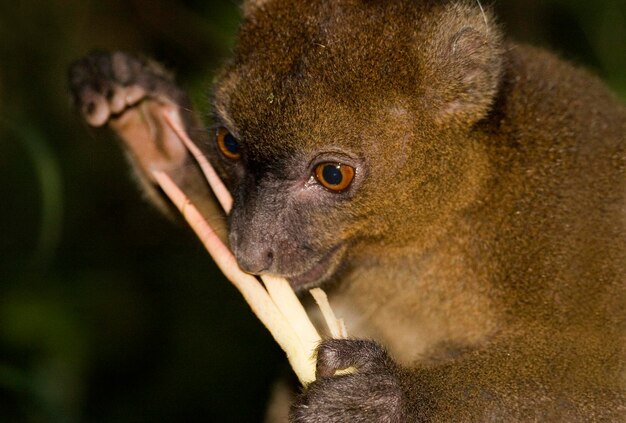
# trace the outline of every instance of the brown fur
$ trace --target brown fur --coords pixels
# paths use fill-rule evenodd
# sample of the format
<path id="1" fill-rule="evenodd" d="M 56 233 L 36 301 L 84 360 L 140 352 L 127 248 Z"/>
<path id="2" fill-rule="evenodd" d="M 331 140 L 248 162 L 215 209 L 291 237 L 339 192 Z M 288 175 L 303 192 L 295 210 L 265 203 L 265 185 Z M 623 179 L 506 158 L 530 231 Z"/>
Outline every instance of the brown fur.
<path id="1" fill-rule="evenodd" d="M 221 157 L 212 143 L 206 151 L 233 193 L 235 202 L 230 221 L 230 241 L 242 267 L 289 277 L 299 291 L 323 283 L 352 336 L 376 341 L 325 341 L 318 354 L 319 379 L 297 398 L 290 415 L 296 422 L 373 421 L 626 421 L 626 108 L 595 77 L 543 51 L 504 40 L 492 16 L 472 2 L 433 0 L 248 0 L 244 5 L 244 17 L 233 59 L 223 70 L 213 91 L 215 119 L 239 140 L 243 158 L 236 162 Z M 311 178 L 312 167 L 321 160 L 351 164 L 357 171 L 351 187 L 342 193 L 329 193 Z M 334 369 L 355 366 L 357 374 L 333 378 Z M 318 262 L 324 271 L 312 278 L 302 278 Z"/>
<path id="2" fill-rule="evenodd" d="M 322 253 L 302 253 L 295 239 L 315 245 L 307 250 L 325 251 L 340 239 L 349 244 L 334 275 L 331 301 L 346 318 L 352 336 L 373 338 L 385 345 L 399 362 L 414 369 L 409 376 L 416 412 L 426 420 L 549 419 L 564 421 L 625 417 L 624 339 L 626 268 L 626 108 L 594 77 L 542 51 L 503 41 L 491 15 L 487 27 L 478 7 L 435 1 L 339 1 L 309 2 L 271 0 L 248 10 L 234 58 L 217 84 L 214 95 L 217 118 L 240 139 L 247 152 L 248 175 L 236 179 L 224 165 L 222 171 L 235 192 L 255 186 L 260 192 L 252 199 L 243 194 L 232 220 L 235 249 L 274 248 L 274 263 L 268 271 L 289 276 Z M 364 178 L 347 198 L 311 201 L 305 217 L 290 209 L 292 181 L 273 169 L 289 169 L 320 151 L 338 149 L 364 158 Z M 447 360 L 441 351 L 452 345 L 464 352 Z M 422 367 L 434 356 L 439 357 L 435 367 Z M 258 216 L 270 213 L 276 223 Z"/>

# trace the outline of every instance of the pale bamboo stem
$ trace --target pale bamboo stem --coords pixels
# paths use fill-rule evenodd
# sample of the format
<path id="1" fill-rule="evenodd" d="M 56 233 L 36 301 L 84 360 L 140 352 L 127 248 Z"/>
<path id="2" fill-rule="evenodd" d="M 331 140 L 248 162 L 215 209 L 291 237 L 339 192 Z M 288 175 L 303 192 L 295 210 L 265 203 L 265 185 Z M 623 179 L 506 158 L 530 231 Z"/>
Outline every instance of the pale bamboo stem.
<path id="1" fill-rule="evenodd" d="M 304 385 L 314 380 L 315 370 L 315 349 L 322 339 L 308 317 L 305 310 L 288 281 L 282 278 L 265 275 L 261 277 L 265 290 L 255 277 L 241 271 L 230 249 L 224 245 L 206 221 L 185 195 L 164 172 L 154 172 L 155 178 L 180 211 L 201 240 L 223 273 L 237 288 L 286 354 L 297 376 Z M 233 202 L 232 196 L 202 152 L 178 125 L 174 109 L 163 113 L 164 119 L 197 161 L 207 181 L 226 213 L 230 212 Z M 315 294 L 311 292 L 316 299 L 332 335 L 336 337 L 345 338 L 347 334 L 342 320 L 336 318 L 323 291 L 318 288 Z"/>
<path id="2" fill-rule="evenodd" d="M 271 298 L 294 329 L 307 351 L 310 351 L 310 355 L 312 356 L 320 341 L 321 337 L 309 318 L 304 308 L 298 298 L 295 294 L 290 284 L 286 279 L 267 275 L 263 275 L 261 278 Z"/>
<path id="3" fill-rule="evenodd" d="M 227 215 L 232 208 L 233 200 L 232 196 L 213 167 L 208 161 L 206 157 L 201 151 L 182 129 L 175 123 L 174 109 L 163 113 L 164 119 L 191 153 L 199 165 L 205 177 L 216 197 Z"/>
<path id="4" fill-rule="evenodd" d="M 299 336 L 270 296 L 259 283 L 256 278 L 241 271 L 238 266 L 234 257 L 228 248 L 222 242 L 197 209 L 188 199 L 167 174 L 161 171 L 156 171 L 152 173 L 164 191 L 180 211 L 224 274 L 235 286 L 241 293 L 259 319 L 268 329 L 276 341 L 286 353 L 292 367 L 301 382 L 305 385 L 315 380 L 315 363 L 309 348 L 305 348 Z"/>
<path id="5" fill-rule="evenodd" d="M 330 332 L 331 336 L 334 338 L 342 339 L 347 337 L 347 333 L 343 319 L 337 319 L 331 307 L 326 294 L 321 288 L 314 288 L 309 291 L 318 305 Z"/>

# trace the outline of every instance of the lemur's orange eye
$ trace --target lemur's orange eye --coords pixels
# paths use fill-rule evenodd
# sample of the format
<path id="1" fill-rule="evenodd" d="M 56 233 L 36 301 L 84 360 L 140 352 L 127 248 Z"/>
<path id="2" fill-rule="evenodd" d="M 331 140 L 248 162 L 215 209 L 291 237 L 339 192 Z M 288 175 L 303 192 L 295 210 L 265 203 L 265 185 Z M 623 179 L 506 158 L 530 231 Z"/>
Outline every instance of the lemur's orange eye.
<path id="1" fill-rule="evenodd" d="M 219 127 L 216 132 L 216 141 L 218 148 L 223 155 L 229 159 L 234 160 L 238 160 L 241 156 L 239 143 L 235 137 L 224 127 Z"/>
<path id="2" fill-rule="evenodd" d="M 345 190 L 350 184 L 354 178 L 355 172 L 354 168 L 348 165 L 336 163 L 323 163 L 316 166 L 315 171 L 315 177 L 320 184 L 331 191 L 338 192 Z"/>

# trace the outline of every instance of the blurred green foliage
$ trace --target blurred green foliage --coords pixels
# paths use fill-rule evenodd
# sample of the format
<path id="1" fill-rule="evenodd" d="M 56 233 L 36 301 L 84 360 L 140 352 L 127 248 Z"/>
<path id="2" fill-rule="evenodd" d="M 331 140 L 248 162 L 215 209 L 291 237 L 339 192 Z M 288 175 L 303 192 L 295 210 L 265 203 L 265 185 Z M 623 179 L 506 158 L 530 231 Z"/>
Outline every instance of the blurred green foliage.
<path id="1" fill-rule="evenodd" d="M 130 179 L 123 159 L 110 135 L 88 129 L 71 109 L 66 84 L 67 65 L 95 48 L 146 52 L 174 70 L 200 110 L 208 111 L 206 94 L 216 68 L 228 55 L 239 19 L 237 4 L 232 0 L 211 1 L 189 0 L 50 0 L 46 2 L 23 0 L 0 3 L 0 262 L 0 420 L 33 422 L 260 421 L 272 381 L 284 366 L 282 354 L 233 289 L 221 278 L 197 241 L 185 228 L 170 224 L 141 199 Z M 495 4 L 506 31 L 516 39 L 552 48 L 568 59 L 589 66 L 626 98 L 626 0 L 501 0 Z"/>

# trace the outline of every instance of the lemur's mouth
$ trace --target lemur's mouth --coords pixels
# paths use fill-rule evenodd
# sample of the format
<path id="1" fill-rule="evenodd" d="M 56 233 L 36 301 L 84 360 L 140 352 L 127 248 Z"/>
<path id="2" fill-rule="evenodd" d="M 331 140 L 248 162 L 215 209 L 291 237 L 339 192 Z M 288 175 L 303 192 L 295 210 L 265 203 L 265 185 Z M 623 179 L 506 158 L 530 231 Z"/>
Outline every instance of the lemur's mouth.
<path id="1" fill-rule="evenodd" d="M 337 268 L 340 262 L 339 258 L 343 255 L 345 248 L 341 244 L 334 247 L 310 268 L 304 272 L 297 275 L 287 277 L 293 288 L 298 291 L 321 284 L 324 281 L 332 276 Z"/>

